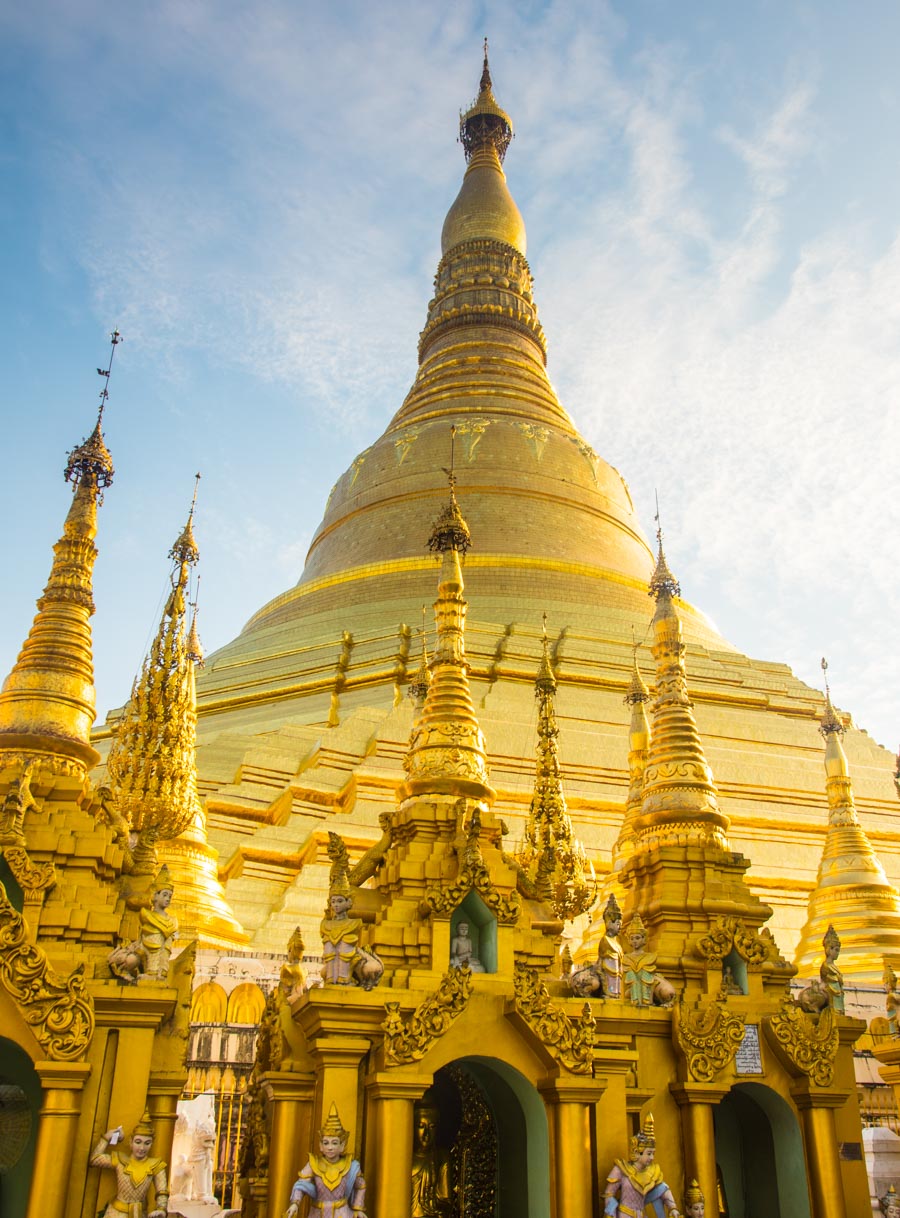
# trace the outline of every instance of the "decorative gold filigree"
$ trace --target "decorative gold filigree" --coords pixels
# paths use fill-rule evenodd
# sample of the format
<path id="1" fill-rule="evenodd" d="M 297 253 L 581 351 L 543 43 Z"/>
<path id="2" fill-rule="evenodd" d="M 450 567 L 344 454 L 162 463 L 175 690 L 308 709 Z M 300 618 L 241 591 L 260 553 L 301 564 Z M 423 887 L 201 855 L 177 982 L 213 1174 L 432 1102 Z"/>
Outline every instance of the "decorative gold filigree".
<path id="1" fill-rule="evenodd" d="M 0 882 L 0 981 L 19 1006 L 23 1016 L 48 1056 L 56 1060 L 78 1060 L 86 1052 L 94 1032 L 94 1010 L 92 998 L 86 990 L 82 964 L 64 979 L 50 969 L 45 953 L 28 939 L 24 920 L 9 901 L 4 887 Z"/>
<path id="2" fill-rule="evenodd" d="M 461 869 L 451 886 L 428 890 L 420 906 L 424 914 L 446 915 L 455 910 L 470 891 L 475 890 L 496 916 L 500 924 L 512 924 L 516 922 L 521 911 L 521 902 L 517 891 L 513 890 L 507 895 L 497 892 L 480 850 L 478 839 L 480 831 L 480 815 L 477 806 L 472 815 Z"/>
<path id="3" fill-rule="evenodd" d="M 563 1009 L 553 1002 L 537 970 L 525 964 L 516 962 L 514 978 L 515 1009 L 535 1034 L 559 1062 L 573 1073 L 588 1074 L 592 1073 L 594 1041 L 596 1022 L 586 1001 L 579 1019 L 573 1022 Z"/>
<path id="4" fill-rule="evenodd" d="M 682 1002 L 675 1007 L 673 1019 L 673 1036 L 676 1044 L 684 1055 L 690 1078 L 700 1082 L 712 1082 L 733 1058 L 743 1038 L 745 1019 L 722 1003 L 714 1001 L 707 1004 L 698 1003 L 690 1008 Z"/>
<path id="5" fill-rule="evenodd" d="M 817 1016 L 806 1012 L 786 997 L 779 1012 L 763 1020 L 764 1029 L 775 1050 L 800 1072 L 809 1076 L 818 1086 L 827 1087 L 833 1082 L 836 1057 L 839 1049 L 839 1037 L 834 1010 L 829 1004 Z"/>
<path id="6" fill-rule="evenodd" d="M 784 963 L 773 937 L 767 928 L 760 931 L 749 928 L 737 917 L 729 916 L 717 919 L 710 927 L 707 933 L 698 939 L 695 944 L 696 953 L 711 964 L 720 964 L 733 948 L 749 964 L 757 965 L 769 961 Z"/>
<path id="7" fill-rule="evenodd" d="M 459 1205 L 458 1213 L 475 1216 L 493 1216 L 496 1210 L 497 1164 L 498 1149 L 495 1119 L 481 1088 L 465 1070 L 455 1065 L 450 1065 L 440 1072 L 449 1076 L 457 1088 L 462 1116 L 459 1132 L 451 1150 L 451 1170 L 454 1196 Z"/>
<path id="8" fill-rule="evenodd" d="M 442 978 L 436 991 L 425 998 L 405 1022 L 399 1014 L 399 1002 L 386 1002 L 386 1016 L 383 1024 L 385 1057 L 386 1064 L 390 1066 L 408 1064 L 422 1059 L 435 1041 L 443 1035 L 466 1006 L 472 991 L 472 973 L 468 967 L 450 969 Z"/>
<path id="9" fill-rule="evenodd" d="M 22 889 L 26 900 L 36 900 L 42 892 L 49 890 L 56 882 L 56 872 L 52 862 L 34 863 L 24 846 L 12 845 L 0 846 L 0 853 L 5 859 L 12 874 Z"/>

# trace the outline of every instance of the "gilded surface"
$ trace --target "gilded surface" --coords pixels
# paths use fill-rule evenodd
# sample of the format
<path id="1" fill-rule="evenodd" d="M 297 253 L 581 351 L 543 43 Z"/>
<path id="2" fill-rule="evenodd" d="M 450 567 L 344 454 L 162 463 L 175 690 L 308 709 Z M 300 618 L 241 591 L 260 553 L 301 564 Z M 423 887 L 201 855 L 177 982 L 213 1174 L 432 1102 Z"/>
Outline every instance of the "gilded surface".
<path id="1" fill-rule="evenodd" d="M 817 1016 L 807 1012 L 786 998 L 779 1012 L 763 1020 L 764 1029 L 773 1045 L 777 1046 L 798 1071 L 809 1076 L 817 1086 L 826 1087 L 832 1083 L 839 1044 L 839 1037 L 834 1010 L 829 1004 Z"/>
<path id="2" fill-rule="evenodd" d="M 18 1005 L 24 1018 L 50 1059 L 72 1062 L 80 1059 L 87 1050 L 94 1032 L 94 1006 L 83 977 L 83 963 L 66 978 L 58 977 L 49 966 L 45 953 L 29 940 L 24 920 L 8 900 L 4 887 L 0 882 L 0 981 Z"/>
<path id="3" fill-rule="evenodd" d="M 515 1009 L 554 1057 L 570 1072 L 580 1074 L 591 1074 L 593 1066 L 593 1049 L 596 1023 L 589 1004 L 585 1001 L 580 1018 L 573 1022 L 563 1009 L 554 1003 L 537 970 L 517 961 L 514 977 Z"/>
<path id="4" fill-rule="evenodd" d="M 521 912 L 521 901 L 517 891 L 513 890 L 506 894 L 498 891 L 493 882 L 479 845 L 480 817 L 477 807 L 472 813 L 461 868 L 452 883 L 442 885 L 428 891 L 422 901 L 422 912 L 443 915 L 452 913 L 470 891 L 476 891 L 495 915 L 500 924 L 515 924 Z"/>
<path id="5" fill-rule="evenodd" d="M 453 1022 L 466 1007 L 473 987 L 471 970 L 467 967 L 449 969 L 442 978 L 436 991 L 424 999 L 405 1022 L 399 1014 L 399 1002 L 386 1002 L 386 1016 L 383 1024 L 385 1061 L 388 1066 L 404 1065 L 422 1059 L 436 1040 L 445 1034 Z"/>
<path id="6" fill-rule="evenodd" d="M 711 964 L 720 963 L 734 948 L 748 964 L 759 965 L 769 960 L 781 964 L 785 963 L 770 932 L 765 928 L 759 931 L 746 926 L 739 918 L 724 916 L 712 923 L 708 932 L 697 940 L 695 946 L 696 953 Z"/>
<path id="7" fill-rule="evenodd" d="M 675 1042 L 685 1059 L 689 1077 L 697 1082 L 712 1082 L 732 1060 L 743 1038 L 745 1017 L 728 1008 L 725 1003 L 715 1001 L 705 1004 L 699 1002 L 693 1006 L 686 1006 L 682 1001 L 675 1006 L 673 1016 L 673 1031 Z"/>

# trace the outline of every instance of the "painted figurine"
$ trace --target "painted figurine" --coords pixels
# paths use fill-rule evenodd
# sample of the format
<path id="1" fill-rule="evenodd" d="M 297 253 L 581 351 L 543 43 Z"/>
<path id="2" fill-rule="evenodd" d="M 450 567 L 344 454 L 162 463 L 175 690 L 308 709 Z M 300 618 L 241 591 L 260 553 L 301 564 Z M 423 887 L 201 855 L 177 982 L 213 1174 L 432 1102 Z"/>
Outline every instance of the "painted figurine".
<path id="1" fill-rule="evenodd" d="M 365 1218 L 365 1184 L 360 1165 L 346 1150 L 350 1133 L 342 1127 L 336 1106 L 333 1102 L 329 1114 L 319 1133 L 319 1154 L 312 1153 L 292 1189 L 288 1206 L 284 1218 L 297 1218 L 302 1197 L 310 1198 L 309 1218 Z"/>
<path id="2" fill-rule="evenodd" d="M 629 1162 L 617 1159 L 607 1179 L 605 1194 L 604 1215 L 608 1218 L 641 1218 L 647 1213 L 659 1218 L 681 1218 L 669 1186 L 664 1181 L 660 1167 L 655 1162 L 655 1139 L 653 1117 L 649 1113 L 641 1131 L 631 1139 Z"/>
<path id="3" fill-rule="evenodd" d="M 576 971 L 570 978 L 571 989 L 580 997 L 604 996 L 618 999 L 622 993 L 622 966 L 623 950 L 618 938 L 622 924 L 622 913 L 614 893 L 610 895 L 603 913 L 605 932 L 599 943 L 597 958 L 593 963 Z"/>
<path id="4" fill-rule="evenodd" d="M 103 1218 L 165 1218 L 168 1202 L 167 1166 L 164 1160 L 150 1156 L 153 1138 L 153 1130 L 147 1110 L 140 1121 L 135 1127 L 131 1137 L 130 1153 L 121 1150 L 114 1144 L 122 1140 L 122 1125 L 105 1133 L 96 1146 L 90 1158 L 90 1166 L 116 1170 L 116 1198 L 106 1208 Z M 147 1206 L 151 1186 L 155 1192 L 154 1207 L 148 1211 Z"/>
<path id="5" fill-rule="evenodd" d="M 629 950 L 622 958 L 622 975 L 626 996 L 633 1005 L 641 1007 L 650 1005 L 669 1006 L 674 1001 L 675 993 L 671 984 L 656 973 L 656 953 L 645 952 L 647 933 L 639 914 L 635 914 L 626 930 L 626 937 L 629 943 Z"/>
<path id="6" fill-rule="evenodd" d="M 449 1218 L 451 1205 L 449 1173 L 449 1155 L 437 1147 L 437 1134 L 439 1118 L 438 1108 L 422 1100 L 415 1105 L 414 1126 L 414 1148 L 412 1164 L 412 1195 L 411 1218 Z"/>
<path id="7" fill-rule="evenodd" d="M 900 1036 L 900 1018 L 898 1014 L 900 1010 L 900 984 L 891 964 L 885 961 L 884 976 L 884 983 L 886 1012 L 890 1036 L 895 1037 Z"/>
<path id="8" fill-rule="evenodd" d="M 696 1179 L 692 1179 L 685 1193 L 685 1218 L 705 1218 L 705 1200 L 704 1195 Z"/>
<path id="9" fill-rule="evenodd" d="M 829 926 L 823 939 L 823 946 L 825 953 L 825 959 L 820 966 L 820 977 L 822 982 L 829 994 L 829 1002 L 837 1013 L 844 1014 L 844 999 L 843 976 L 835 962 L 841 950 L 841 942 L 832 924 Z"/>
<path id="10" fill-rule="evenodd" d="M 165 863 L 157 874 L 152 890 L 151 907 L 140 910 L 140 943 L 145 955 L 143 976 L 162 981 L 167 981 L 169 962 L 178 928 L 178 919 L 167 911 L 173 897 L 173 886 L 168 868 Z"/>
<path id="11" fill-rule="evenodd" d="M 892 1184 L 884 1195 L 879 1200 L 879 1205 L 884 1218 L 900 1218 L 900 1199 L 893 1184 Z"/>
<path id="12" fill-rule="evenodd" d="M 323 944 L 323 982 L 327 985 L 359 985 L 367 991 L 380 982 L 385 966 L 380 958 L 360 945 L 362 919 L 349 917 L 353 901 L 349 875 L 349 861 L 345 844 L 339 835 L 329 831 L 328 852 L 332 862 L 329 884 L 329 899 L 325 917 L 319 926 Z"/>
<path id="13" fill-rule="evenodd" d="M 484 966 L 474 953 L 474 946 L 469 934 L 469 922 L 462 921 L 457 924 L 456 933 L 451 942 L 450 966 L 456 968 L 461 968 L 467 966 L 474 972 L 480 973 L 485 972 Z"/>

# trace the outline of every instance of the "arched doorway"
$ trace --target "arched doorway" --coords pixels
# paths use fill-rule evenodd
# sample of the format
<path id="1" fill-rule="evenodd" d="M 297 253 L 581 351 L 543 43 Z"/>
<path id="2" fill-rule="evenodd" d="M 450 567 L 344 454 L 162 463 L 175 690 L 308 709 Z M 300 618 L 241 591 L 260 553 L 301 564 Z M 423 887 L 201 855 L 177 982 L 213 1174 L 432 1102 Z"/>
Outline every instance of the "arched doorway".
<path id="1" fill-rule="evenodd" d="M 439 1109 L 438 1147 L 449 1156 L 452 1188 L 452 1218 L 550 1218 L 549 1173 L 549 1137 L 544 1103 L 532 1084 L 508 1064 L 493 1058 L 468 1057 L 452 1062 L 437 1072 L 426 1099 Z"/>
<path id="2" fill-rule="evenodd" d="M 5 1038 L 0 1038 L 0 1143 L 0 1213 L 5 1218 L 24 1218 L 31 1182 L 41 1097 L 41 1085 L 28 1056 L 19 1046 Z"/>
<path id="3" fill-rule="evenodd" d="M 771 1218 L 810 1218 L 806 1171 L 801 1131 L 792 1109 L 780 1095 L 760 1083 L 745 1083 L 735 1086 L 715 1109 L 715 1132 L 716 1154 L 729 1218 L 755 1218 L 759 1214 Z"/>

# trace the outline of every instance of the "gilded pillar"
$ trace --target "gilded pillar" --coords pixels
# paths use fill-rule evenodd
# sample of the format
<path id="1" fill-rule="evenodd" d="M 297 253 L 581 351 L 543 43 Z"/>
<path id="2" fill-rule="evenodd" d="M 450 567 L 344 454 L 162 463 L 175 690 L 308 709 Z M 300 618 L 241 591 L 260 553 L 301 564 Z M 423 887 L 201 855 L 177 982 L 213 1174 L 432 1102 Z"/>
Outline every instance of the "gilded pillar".
<path id="1" fill-rule="evenodd" d="M 362 1162 L 367 1181 L 367 1211 L 375 1215 L 402 1218 L 410 1213 L 412 1202 L 412 1180 L 411 1176 L 413 1145 L 414 1105 L 432 1083 L 432 1075 L 399 1078 L 388 1072 L 378 1072 L 368 1081 L 367 1089 L 376 1117 L 378 1146 L 383 1148 L 373 1163 L 367 1155 Z"/>
<path id="2" fill-rule="evenodd" d="M 336 1104 L 343 1125 L 351 1134 L 350 1148 L 359 1148 L 361 1131 L 360 1108 L 360 1063 L 372 1046 L 368 1038 L 357 1036 L 322 1035 L 309 1046 L 315 1062 L 318 1081 L 316 1096 L 315 1117 L 318 1126 L 323 1123 L 332 1103 Z"/>
<path id="3" fill-rule="evenodd" d="M 593 1218 L 592 1173 L 585 1167 L 593 1161 L 590 1116 L 605 1087 L 605 1080 L 572 1080 L 555 1078 L 538 1085 L 547 1110 L 551 1144 L 551 1186 L 554 1203 L 552 1209 L 555 1218 Z M 564 1170 L 564 1164 L 573 1164 L 573 1170 Z"/>
<path id="4" fill-rule="evenodd" d="M 165 1160 L 172 1172 L 172 1148 L 177 1117 L 177 1103 L 184 1090 L 185 1077 L 183 1072 L 171 1073 L 151 1073 L 148 1085 L 147 1104 L 154 1130 L 153 1154 Z"/>
<path id="5" fill-rule="evenodd" d="M 271 1104 L 271 1125 L 269 1145 L 267 1188 L 267 1213 L 274 1216 L 282 1214 L 287 1209 L 291 1188 L 311 1151 L 318 1151 L 318 1143 L 314 1145 L 313 1104 L 315 1093 L 315 1075 L 273 1071 L 265 1074 L 262 1079 Z M 351 1129 L 352 1137 L 357 1137 L 357 1130 Z"/>
<path id="6" fill-rule="evenodd" d="M 829 1092 L 817 1095 L 811 1087 L 808 1080 L 804 1079 L 791 1088 L 792 1096 L 802 1115 L 802 1129 L 812 1209 L 815 1218 L 847 1218 L 834 1115 L 834 1110 L 846 1103 L 847 1093 Z"/>
<path id="7" fill-rule="evenodd" d="M 40 1079 L 43 1091 L 33 1169 L 31 1190 L 25 1218 L 62 1218 L 69 1195 L 73 1155 L 85 1083 L 91 1071 L 89 1063 L 47 1061 L 35 1063 L 35 1069 Z"/>
<path id="8" fill-rule="evenodd" d="M 670 1085 L 670 1091 L 680 1107 L 683 1137 L 685 1180 L 696 1179 L 706 1198 L 714 1198 L 717 1194 L 717 1177 L 714 1120 L 714 1108 L 724 1097 L 730 1089 L 699 1083 L 680 1083 Z"/>

